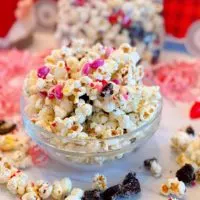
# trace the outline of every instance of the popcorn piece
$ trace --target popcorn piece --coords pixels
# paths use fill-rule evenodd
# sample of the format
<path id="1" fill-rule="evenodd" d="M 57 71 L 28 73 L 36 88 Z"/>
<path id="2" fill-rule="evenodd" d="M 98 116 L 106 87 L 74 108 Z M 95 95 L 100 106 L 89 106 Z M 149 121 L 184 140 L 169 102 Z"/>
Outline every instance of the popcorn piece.
<path id="1" fill-rule="evenodd" d="M 52 194 L 51 194 L 54 199 L 58 199 L 58 200 L 60 199 L 70 192 L 72 188 L 72 184 L 70 179 L 69 178 L 65 178 L 60 181 L 55 181 L 53 185 L 53 187 Z"/>
<path id="2" fill-rule="evenodd" d="M 171 144 L 172 148 L 179 152 L 185 151 L 192 140 L 193 140 L 195 139 L 186 133 L 187 132 L 182 131 L 178 131 L 178 133 L 174 136 L 171 138 Z"/>
<path id="3" fill-rule="evenodd" d="M 172 178 L 174 179 L 169 179 L 168 178 L 167 183 L 166 183 L 161 186 L 160 192 L 162 195 L 167 196 L 171 194 L 172 195 L 174 195 L 178 197 L 179 198 L 183 197 L 186 191 L 186 189 L 185 184 L 181 181 L 180 181 L 176 178 Z"/>
<path id="4" fill-rule="evenodd" d="M 29 193 L 25 193 L 22 197 L 22 200 L 41 200 L 40 197 L 39 198 L 35 192 L 27 192 Z"/>
<path id="5" fill-rule="evenodd" d="M 20 172 L 16 174 L 11 178 L 10 179 L 7 184 L 7 187 L 9 191 L 13 194 L 16 194 L 23 195 L 25 192 L 26 187 L 28 183 L 28 176 L 25 174 L 21 172 Z"/>
<path id="6" fill-rule="evenodd" d="M 105 190 L 107 187 L 107 179 L 104 175 L 98 174 L 96 174 L 93 179 L 93 189 L 101 190 Z"/>
<path id="7" fill-rule="evenodd" d="M 162 169 L 158 162 L 159 161 L 155 158 L 150 158 L 152 159 L 148 159 L 144 161 L 144 165 L 147 169 L 151 171 L 152 175 L 156 177 L 160 177 L 162 174 Z"/>

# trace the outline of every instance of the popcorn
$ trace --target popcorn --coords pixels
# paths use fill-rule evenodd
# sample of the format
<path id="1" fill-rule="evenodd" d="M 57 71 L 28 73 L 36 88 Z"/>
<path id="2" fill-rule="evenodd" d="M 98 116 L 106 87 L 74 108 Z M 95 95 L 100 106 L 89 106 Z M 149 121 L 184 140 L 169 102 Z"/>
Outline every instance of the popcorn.
<path id="1" fill-rule="evenodd" d="M 188 127 L 184 130 L 180 130 L 176 135 L 172 137 L 171 141 L 171 145 L 174 150 L 180 153 L 177 157 L 176 161 L 180 166 L 184 166 L 186 164 L 191 164 L 194 168 L 198 168 L 200 165 L 200 161 L 199 157 L 200 153 L 200 140 L 198 136 L 194 134 L 194 131 L 192 127 Z"/>
<path id="2" fill-rule="evenodd" d="M 93 189 L 101 190 L 105 190 L 107 187 L 107 179 L 104 175 L 98 174 L 96 174 L 93 179 Z"/>
<path id="3" fill-rule="evenodd" d="M 60 181 L 55 181 L 53 185 L 53 187 L 52 194 L 51 194 L 54 199 L 58 199 L 58 200 L 60 199 L 70 192 L 72 188 L 72 184 L 70 179 L 69 178 L 65 178 Z"/>
<path id="4" fill-rule="evenodd" d="M 152 159 L 148 159 L 144 161 L 144 166 L 151 171 L 152 175 L 156 177 L 160 177 L 162 174 L 162 168 L 159 164 L 157 159 L 155 158 L 150 158 Z"/>
<path id="5" fill-rule="evenodd" d="M 172 178 L 174 179 L 168 179 L 166 183 L 161 186 L 160 193 L 165 196 L 172 195 L 174 195 L 179 198 L 183 197 L 186 191 L 186 187 L 184 183 L 183 182 L 178 180 L 177 178 Z"/>
<path id="6" fill-rule="evenodd" d="M 40 197 L 39 198 L 35 192 L 27 192 L 29 193 L 25 193 L 22 197 L 21 199 L 24 200 L 41 200 Z"/>
<path id="7" fill-rule="evenodd" d="M 160 105 L 161 98 L 158 87 L 148 87 L 143 85 L 140 81 L 143 74 L 143 68 L 137 64 L 139 60 L 139 56 L 135 49 L 128 44 L 123 44 L 117 49 L 106 47 L 100 44 L 96 44 L 90 48 L 84 45 L 84 41 L 71 41 L 70 47 L 65 47 L 52 51 L 51 55 L 45 59 L 45 66 L 49 69 L 47 74 L 42 78 L 35 76 L 36 82 L 42 82 L 42 86 L 37 87 L 37 91 L 30 91 L 27 100 L 26 112 L 35 124 L 56 135 L 66 137 L 66 142 L 69 138 L 78 139 L 82 138 L 95 139 L 103 139 L 123 135 L 132 131 L 138 127 L 154 118 Z M 66 144 L 65 140 L 62 141 L 49 138 L 50 142 L 64 149 L 71 148 L 86 148 L 85 151 L 93 151 L 89 142 L 79 141 Z M 101 146 L 106 146 L 110 149 L 120 148 L 119 141 L 115 144 L 106 144 L 102 140 L 102 145 L 98 144 L 94 149 L 99 152 L 102 151 Z M 26 87 L 34 87 L 25 83 L 25 91 L 27 91 Z M 30 74 L 26 79 L 30 79 Z M 62 73 L 57 76 L 56 74 Z"/>
<path id="8" fill-rule="evenodd" d="M 78 188 L 74 188 L 71 192 L 71 194 L 66 198 L 64 199 L 67 200 L 81 200 L 82 199 L 84 195 L 84 191 L 82 189 Z"/>
<path id="9" fill-rule="evenodd" d="M 14 175 L 12 178 L 11 177 L 7 184 L 7 187 L 9 191 L 13 194 L 17 194 L 22 195 L 25 193 L 26 187 L 28 183 L 28 176 L 25 174 L 21 172 L 15 174 Z"/>

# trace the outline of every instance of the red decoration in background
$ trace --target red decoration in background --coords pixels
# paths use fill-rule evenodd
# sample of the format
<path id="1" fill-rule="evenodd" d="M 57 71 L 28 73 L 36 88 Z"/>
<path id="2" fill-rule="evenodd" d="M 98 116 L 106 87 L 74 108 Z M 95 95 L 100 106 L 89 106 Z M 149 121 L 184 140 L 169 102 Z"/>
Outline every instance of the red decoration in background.
<path id="1" fill-rule="evenodd" d="M 190 117 L 191 119 L 195 119 L 200 118 L 200 102 L 195 102 L 191 108 L 190 113 Z"/>
<path id="2" fill-rule="evenodd" d="M 169 99 L 173 101 L 177 101 L 188 102 L 196 101 L 200 94 L 200 61 L 188 62 L 183 61 L 181 62 L 175 61 L 171 63 L 161 63 L 150 67 L 148 71 L 146 71 L 146 78 L 149 80 L 153 80 L 154 83 L 160 86 L 161 91 L 164 96 Z"/>
<path id="3" fill-rule="evenodd" d="M 15 10 L 17 7 L 17 2 L 20 0 L 6 0 L 2 2 L 1 1 L 0 12 L 0 18 L 1 22 L 0 31 L 0 37 L 2 37 L 6 36 L 9 30 L 14 23 L 16 19 L 15 16 Z"/>
<path id="4" fill-rule="evenodd" d="M 200 20 L 200 1 L 198 0 L 164 0 L 164 13 L 165 25 L 166 33 L 170 34 L 176 37 L 181 38 L 185 37 L 186 33 L 191 24 L 198 20 Z"/>

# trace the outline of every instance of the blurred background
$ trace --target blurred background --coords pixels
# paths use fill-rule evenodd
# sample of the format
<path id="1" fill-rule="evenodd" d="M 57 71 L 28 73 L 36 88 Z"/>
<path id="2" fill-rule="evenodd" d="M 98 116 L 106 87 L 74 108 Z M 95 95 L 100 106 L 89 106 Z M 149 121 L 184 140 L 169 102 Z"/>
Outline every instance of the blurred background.
<path id="1" fill-rule="evenodd" d="M 122 43 L 126 42 L 136 47 L 142 58 L 141 62 L 146 66 L 145 81 L 149 84 L 155 83 L 159 85 L 164 96 L 172 102 L 176 101 L 189 102 L 199 101 L 200 93 L 200 62 L 198 58 L 200 51 L 200 0 L 107 0 L 7 0 L 2 2 L 0 9 L 0 88 L 1 95 L 0 100 L 0 116 L 17 112 L 20 106 L 16 103 L 19 99 L 22 83 L 25 75 L 31 68 L 40 66 L 43 62 L 43 58 L 49 53 L 51 49 L 60 47 L 62 45 L 69 45 L 71 40 L 76 39 L 84 39 L 87 46 L 100 42 L 107 46 L 117 47 Z"/>
<path id="2" fill-rule="evenodd" d="M 155 1 L 147 0 L 129 0 L 127 1 L 119 0 L 37 0 L 7 0 L 2 2 L 0 16 L 1 23 L 0 30 L 0 49 L 14 47 L 21 48 L 26 48 L 38 50 L 42 50 L 46 48 L 53 48 L 68 41 L 73 38 L 83 38 L 91 43 L 102 42 L 113 46 L 118 45 L 123 42 L 127 42 L 137 46 L 139 51 L 143 53 L 146 60 L 151 61 L 155 63 L 159 57 L 161 48 L 169 50 L 173 50 L 190 54 L 194 56 L 198 56 L 200 49 L 200 44 L 199 40 L 200 36 L 200 0 L 159 0 Z"/>

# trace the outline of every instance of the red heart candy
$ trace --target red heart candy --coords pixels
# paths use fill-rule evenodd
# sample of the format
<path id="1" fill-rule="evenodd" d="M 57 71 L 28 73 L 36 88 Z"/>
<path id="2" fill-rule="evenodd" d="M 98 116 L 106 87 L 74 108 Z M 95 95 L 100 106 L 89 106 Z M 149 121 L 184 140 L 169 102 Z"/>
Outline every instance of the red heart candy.
<path id="1" fill-rule="evenodd" d="M 200 102 L 195 102 L 190 111 L 190 117 L 191 119 L 195 119 L 200 118 Z"/>

